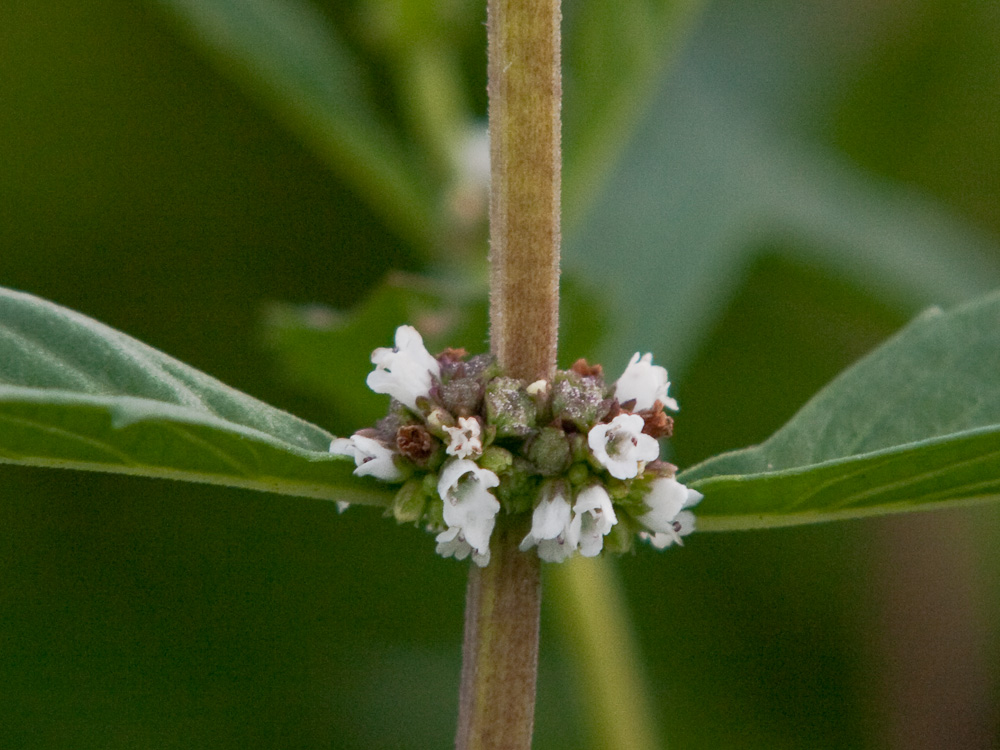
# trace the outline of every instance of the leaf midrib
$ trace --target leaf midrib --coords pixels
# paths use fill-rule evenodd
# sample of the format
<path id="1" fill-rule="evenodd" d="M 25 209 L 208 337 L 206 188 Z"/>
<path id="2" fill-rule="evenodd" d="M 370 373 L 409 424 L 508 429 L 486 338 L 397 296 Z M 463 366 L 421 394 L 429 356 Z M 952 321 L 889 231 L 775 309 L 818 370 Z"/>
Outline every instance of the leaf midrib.
<path id="1" fill-rule="evenodd" d="M 108 412 L 114 425 L 120 429 L 139 423 L 171 424 L 177 422 L 225 430 L 315 460 L 330 454 L 318 449 L 308 449 L 241 423 L 227 420 L 210 411 L 192 408 L 173 403 L 132 396 L 103 396 L 92 394 L 82 394 L 61 389 L 48 389 L 0 385 L 0 409 L 4 403 L 29 403 L 44 406 L 66 405 L 100 409 Z M 149 416 L 134 416 L 148 411 Z"/>

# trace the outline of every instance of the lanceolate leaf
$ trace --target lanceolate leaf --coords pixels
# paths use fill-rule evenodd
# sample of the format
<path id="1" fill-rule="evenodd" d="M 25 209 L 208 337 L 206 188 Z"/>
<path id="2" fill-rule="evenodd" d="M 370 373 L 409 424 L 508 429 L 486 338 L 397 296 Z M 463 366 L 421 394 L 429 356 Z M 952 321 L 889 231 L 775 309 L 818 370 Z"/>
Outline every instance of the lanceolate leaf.
<path id="1" fill-rule="evenodd" d="M 353 462 L 329 455 L 330 433 L 259 401 L 94 320 L 27 294 L 0 288 L 0 462 L 104 471 L 226 485 L 293 495 L 368 504 L 387 504 L 392 492 L 372 480 L 352 476 Z"/>
<path id="2" fill-rule="evenodd" d="M 600 200 L 577 227 L 568 227 L 563 253 L 565 270 L 586 279 L 598 279 L 614 314 L 598 358 L 605 363 L 624 362 L 635 350 L 652 351 L 675 372 L 683 369 L 727 302 L 761 242 L 776 241 L 815 267 L 825 269 L 876 293 L 919 309 L 933 303 L 952 304 L 983 294 L 1000 284 L 995 248 L 982 235 L 958 222 L 942 208 L 891 183 L 877 181 L 830 152 L 806 146 L 782 134 L 753 126 L 753 120 L 713 89 L 712 77 L 681 68 L 660 93 L 603 189 Z M 608 274 L 608 248 L 619 248 L 629 256 Z"/>
<path id="3" fill-rule="evenodd" d="M 365 379 L 371 368 L 370 355 L 375 348 L 390 345 L 397 325 L 414 324 L 424 336 L 430 349 L 435 352 L 449 346 L 468 346 L 473 353 L 484 349 L 485 325 L 482 298 L 477 287 L 456 290 L 455 284 L 423 277 L 392 274 L 359 306 L 347 313 L 316 306 L 306 308 L 283 305 L 272 307 L 265 322 L 266 342 L 293 384 L 333 407 L 339 416 L 354 425 L 372 423 L 385 412 L 385 397 L 374 393 L 365 387 Z"/>
<path id="4" fill-rule="evenodd" d="M 699 528 L 706 530 L 769 527 L 935 507 L 950 504 L 1000 498 L 1000 292 L 946 313 L 931 309 L 828 385 L 782 428 L 760 446 L 720 455 L 682 473 L 680 480 L 706 494 L 698 508 Z"/>

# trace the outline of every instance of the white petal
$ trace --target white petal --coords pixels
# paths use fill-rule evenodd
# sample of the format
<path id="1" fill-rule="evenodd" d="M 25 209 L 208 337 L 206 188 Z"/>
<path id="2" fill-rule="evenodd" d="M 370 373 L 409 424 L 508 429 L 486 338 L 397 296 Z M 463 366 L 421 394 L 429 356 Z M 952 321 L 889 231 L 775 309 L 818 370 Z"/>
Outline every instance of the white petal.
<path id="1" fill-rule="evenodd" d="M 634 414 L 621 414 L 613 419 L 610 423 L 595 425 L 588 434 L 588 444 L 595 457 L 608 471 L 614 477 L 620 479 L 631 479 L 638 475 L 646 462 L 657 460 L 659 453 L 659 444 L 654 438 L 642 432 L 644 421 L 641 416 Z"/>
<path id="2" fill-rule="evenodd" d="M 655 547 L 662 549 L 674 543 L 682 544 L 681 538 L 694 530 L 694 514 L 685 509 L 698 503 L 702 498 L 702 494 L 688 488 L 674 479 L 665 477 L 653 480 L 648 494 L 644 499 L 649 510 L 636 519 L 653 533 L 645 536 Z"/>
<path id="3" fill-rule="evenodd" d="M 689 508 L 699 503 L 704 498 L 703 494 L 689 488 L 687 490 L 688 495 L 684 503 L 684 508 Z"/>
<path id="4" fill-rule="evenodd" d="M 395 333 L 395 349 L 379 348 L 372 353 L 371 360 L 377 369 L 369 373 L 365 383 L 375 392 L 390 395 L 411 409 L 416 411 L 416 399 L 429 395 L 434 378 L 440 378 L 440 364 L 425 350 L 420 333 L 410 326 L 400 326 Z"/>
<path id="5" fill-rule="evenodd" d="M 425 349 L 420 333 L 412 326 L 404 325 L 397 328 L 395 336 L 395 342 L 397 350 L 405 355 L 417 366 L 428 371 L 436 377 L 440 379 L 440 366 L 437 360 Z"/>
<path id="6" fill-rule="evenodd" d="M 635 448 L 633 454 L 638 461 L 647 462 L 655 461 L 659 455 L 659 444 L 657 440 L 650 435 L 640 432 L 635 438 Z"/>
<path id="7" fill-rule="evenodd" d="M 482 561 L 489 559 L 489 540 L 495 525 L 495 517 L 500 509 L 500 503 L 488 490 L 499 485 L 499 479 L 494 472 L 481 468 L 471 460 L 455 459 L 447 463 L 441 473 L 438 483 L 438 491 L 443 503 L 443 520 L 450 530 L 457 528 Z"/>
<path id="8" fill-rule="evenodd" d="M 677 515 L 683 508 L 688 497 L 688 488 L 674 479 L 662 477 L 655 480 L 651 483 L 649 491 L 644 499 L 649 510 L 643 514 L 639 516 L 637 520 L 653 532 L 665 532 L 673 530 L 673 522 Z"/>
<path id="9" fill-rule="evenodd" d="M 340 437 L 333 440 L 329 449 L 329 452 L 334 455 L 342 455 L 354 458 L 355 454 L 355 450 L 352 439 L 348 438 Z"/>
<path id="10" fill-rule="evenodd" d="M 488 546 L 485 551 L 486 552 L 473 551 L 472 556 L 472 560 L 478 567 L 482 568 L 488 566 L 491 556 Z"/>
<path id="11" fill-rule="evenodd" d="M 615 384 L 615 396 L 621 404 L 631 400 L 637 401 L 632 411 L 640 411 L 651 408 L 657 400 L 672 410 L 679 410 L 675 400 L 667 395 L 669 384 L 666 368 L 652 365 L 652 354 L 648 353 L 641 356 L 637 351 L 631 359 L 625 371 Z"/>
<path id="12" fill-rule="evenodd" d="M 564 540 L 558 539 L 547 539 L 539 541 L 537 551 L 538 557 L 545 562 L 560 563 L 572 556 L 576 551 L 576 545 L 571 545 Z"/>
<path id="13" fill-rule="evenodd" d="M 681 510 L 674 520 L 672 526 L 666 530 L 654 533 L 640 532 L 640 538 L 647 540 L 658 549 L 663 549 L 675 543 L 683 546 L 682 537 L 691 533 L 695 528 L 695 515 L 689 511 Z"/>
<path id="14" fill-rule="evenodd" d="M 525 390 L 530 396 L 536 396 L 544 394 L 548 388 L 548 383 L 544 380 L 537 380 L 527 386 Z"/>
<path id="15" fill-rule="evenodd" d="M 358 476 L 372 476 L 381 480 L 391 482 L 401 480 L 404 475 L 395 464 L 393 451 L 375 439 L 355 434 L 351 439 L 354 449 L 354 456 L 357 468 L 352 472 Z"/>
<path id="16" fill-rule="evenodd" d="M 580 554 L 584 557 L 595 557 L 602 551 L 603 545 L 603 535 L 591 528 L 585 527 L 581 534 L 578 549 Z"/>
<path id="17" fill-rule="evenodd" d="M 459 529 L 449 529 L 437 535 L 436 540 L 437 544 L 436 549 L 437 554 L 447 558 L 453 556 L 458 560 L 462 560 L 469 556 L 472 551 L 471 547 L 459 534 Z"/>
<path id="18" fill-rule="evenodd" d="M 459 417 L 457 427 L 444 426 L 443 429 L 449 434 L 449 443 L 446 449 L 446 453 L 462 459 L 481 456 L 483 448 L 481 437 L 480 421 L 474 418 Z"/>
<path id="19" fill-rule="evenodd" d="M 593 485 L 579 493 L 573 508 L 574 513 L 573 526 L 574 536 L 578 534 L 580 554 L 586 557 L 593 557 L 600 553 L 603 546 L 603 537 L 608 534 L 617 521 L 610 497 L 605 489 L 599 485 Z"/>
<path id="20" fill-rule="evenodd" d="M 681 527 L 677 532 L 678 536 L 686 536 L 695 530 L 696 517 L 692 512 L 684 510 L 680 512 L 674 521 Z"/>
<path id="21" fill-rule="evenodd" d="M 589 514 L 595 521 L 602 534 L 607 534 L 618 521 L 609 495 L 602 485 L 592 485 L 579 493 L 572 510 L 579 515 Z"/>
<path id="22" fill-rule="evenodd" d="M 555 491 L 545 496 L 533 512 L 532 520 L 531 535 L 537 539 L 553 539 L 563 533 L 569 524 L 572 510 L 570 505 L 561 492 Z"/>
<path id="23" fill-rule="evenodd" d="M 579 521 L 574 528 L 571 504 L 565 498 L 563 487 L 560 483 L 552 483 L 543 488 L 541 500 L 533 513 L 531 530 L 521 543 L 520 550 L 525 551 L 537 545 L 537 554 L 543 560 L 549 562 L 561 562 L 571 556 L 575 552 L 579 537 Z"/>

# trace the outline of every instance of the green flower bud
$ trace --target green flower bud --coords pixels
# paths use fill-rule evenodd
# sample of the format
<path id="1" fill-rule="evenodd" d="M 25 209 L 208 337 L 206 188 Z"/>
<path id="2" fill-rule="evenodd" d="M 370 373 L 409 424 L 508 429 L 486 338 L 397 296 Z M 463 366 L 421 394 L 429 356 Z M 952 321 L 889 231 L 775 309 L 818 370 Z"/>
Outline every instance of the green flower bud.
<path id="1" fill-rule="evenodd" d="M 617 503 L 625 499 L 629 495 L 630 486 L 627 481 L 612 478 L 604 483 L 605 488 L 612 500 Z"/>
<path id="2" fill-rule="evenodd" d="M 607 414 L 611 403 L 606 399 L 604 385 L 599 379 L 581 376 L 573 371 L 558 371 L 554 380 L 552 392 L 552 408 L 553 418 L 572 424 L 584 433 Z"/>
<path id="3" fill-rule="evenodd" d="M 446 527 L 443 516 L 443 504 L 440 498 L 436 493 L 428 498 L 424 513 L 424 520 L 428 528 L 433 529 L 442 529 Z"/>
<path id="4" fill-rule="evenodd" d="M 498 446 L 490 446 L 477 461 L 480 467 L 487 469 L 498 475 L 508 471 L 512 467 L 513 461 L 513 454 L 509 451 Z"/>
<path id="5" fill-rule="evenodd" d="M 593 454 L 589 449 L 587 441 L 587 435 L 582 433 L 568 434 L 568 438 L 571 449 L 571 453 L 573 462 L 585 463 L 593 458 Z"/>
<path id="6" fill-rule="evenodd" d="M 527 460 L 514 456 L 512 469 L 500 475 L 500 483 L 495 491 L 496 496 L 508 514 L 513 514 L 531 512 L 535 503 L 540 477 L 533 473 L 533 467 Z"/>
<path id="7" fill-rule="evenodd" d="M 437 486 L 438 478 L 437 474 L 430 473 L 425 475 L 422 480 L 424 493 L 431 497 L 435 496 L 437 493 Z"/>
<path id="8" fill-rule="evenodd" d="M 453 427 L 457 424 L 454 416 L 444 409 L 439 407 L 430 411 L 426 419 L 426 425 L 428 429 L 433 434 L 443 439 L 448 437 L 444 427 Z"/>
<path id="9" fill-rule="evenodd" d="M 535 465 L 541 474 L 547 476 L 553 476 L 563 473 L 571 461 L 571 449 L 565 433 L 561 428 L 546 427 L 539 431 L 529 442 L 526 447 L 526 455 Z"/>
<path id="10" fill-rule="evenodd" d="M 592 476 L 586 464 L 580 463 L 574 463 L 567 472 L 567 477 L 573 486 L 580 486 L 589 480 Z"/>
<path id="11" fill-rule="evenodd" d="M 606 552 L 616 554 L 622 554 L 633 550 L 636 534 L 636 530 L 621 513 L 619 515 L 619 521 L 604 538 L 604 543 L 603 547 Z"/>
<path id="12" fill-rule="evenodd" d="M 423 517 L 427 502 L 427 495 L 424 488 L 424 483 L 422 479 L 411 479 L 404 484 L 396 494 L 391 507 L 392 514 L 399 523 L 418 523 Z"/>
<path id="13" fill-rule="evenodd" d="M 477 377 L 455 377 L 448 382 L 440 385 L 439 392 L 440 399 L 449 412 L 458 416 L 470 416 L 479 412 L 484 392 L 484 385 Z"/>
<path id="14" fill-rule="evenodd" d="M 497 437 L 522 437 L 531 433 L 536 426 L 537 408 L 534 400 L 522 387 L 521 381 L 507 377 L 499 377 L 492 380 L 486 388 L 485 401 L 487 423 L 495 426 Z"/>

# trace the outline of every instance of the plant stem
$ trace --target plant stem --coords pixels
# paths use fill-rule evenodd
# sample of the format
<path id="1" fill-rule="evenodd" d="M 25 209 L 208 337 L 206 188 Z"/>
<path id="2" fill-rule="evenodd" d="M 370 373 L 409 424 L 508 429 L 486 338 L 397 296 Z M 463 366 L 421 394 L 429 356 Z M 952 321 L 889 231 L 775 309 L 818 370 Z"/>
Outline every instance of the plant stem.
<path id="1" fill-rule="evenodd" d="M 488 0 L 489 76 L 489 116 L 491 161 L 490 232 L 491 289 L 490 312 L 492 350 L 507 374 L 530 381 L 551 378 L 555 370 L 558 316 L 560 186 L 561 170 L 560 133 L 561 80 L 560 69 L 560 0 Z"/>
<path id="2" fill-rule="evenodd" d="M 540 601 L 540 565 L 537 556 L 522 553 L 517 547 L 528 528 L 514 518 L 500 516 L 493 536 L 490 563 L 486 568 L 471 567 L 468 583 L 458 730 L 456 744 L 457 750 L 526 749 L 531 747 L 537 666 Z"/>
<path id="3" fill-rule="evenodd" d="M 489 80 L 491 167 L 490 225 L 491 348 L 507 375 L 528 381 L 551 380 L 555 370 L 559 304 L 560 124 L 561 93 L 559 0 L 488 0 Z M 526 520 L 500 516 L 493 535 L 490 564 L 485 568 L 471 567 L 468 586 L 457 748 L 461 750 L 528 750 L 531 744 L 537 671 L 540 600 L 540 562 L 537 556 L 521 553 L 517 547 L 527 530 Z"/>

